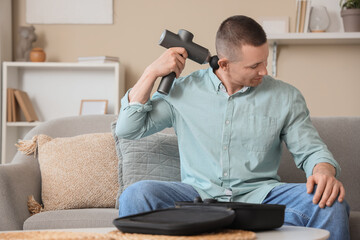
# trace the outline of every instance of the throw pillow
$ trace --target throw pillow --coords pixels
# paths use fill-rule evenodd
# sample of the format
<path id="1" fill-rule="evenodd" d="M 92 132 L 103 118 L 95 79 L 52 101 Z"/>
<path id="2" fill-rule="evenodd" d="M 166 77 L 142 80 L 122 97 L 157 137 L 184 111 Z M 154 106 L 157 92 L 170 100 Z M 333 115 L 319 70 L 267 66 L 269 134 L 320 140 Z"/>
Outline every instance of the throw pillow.
<path id="1" fill-rule="evenodd" d="M 179 156 L 177 135 L 161 132 L 140 139 L 134 140 L 120 139 L 115 135 L 116 122 L 113 122 L 111 127 L 115 141 L 119 162 L 119 180 L 120 186 L 118 196 L 129 186 L 134 183 L 141 180 L 181 181 L 180 170 L 180 161 Z"/>
<path id="2" fill-rule="evenodd" d="M 117 158 L 114 140 L 110 132 L 104 133 L 86 134 L 73 137 L 61 138 L 54 138 L 44 135 L 38 135 L 29 141 L 22 141 L 17 144 L 19 150 L 27 154 L 36 153 L 40 167 L 42 183 L 42 202 L 44 207 L 41 211 L 57 210 L 66 209 L 113 207 L 115 206 L 116 196 L 119 186 L 117 180 Z"/>

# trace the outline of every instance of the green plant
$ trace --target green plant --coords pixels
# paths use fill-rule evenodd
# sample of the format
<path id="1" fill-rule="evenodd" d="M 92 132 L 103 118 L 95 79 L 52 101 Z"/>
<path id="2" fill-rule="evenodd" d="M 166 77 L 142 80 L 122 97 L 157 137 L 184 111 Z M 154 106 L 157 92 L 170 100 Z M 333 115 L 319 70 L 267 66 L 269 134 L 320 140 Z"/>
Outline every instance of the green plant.
<path id="1" fill-rule="evenodd" d="M 356 8 L 360 9 L 360 0 L 341 0 L 340 3 L 341 9 L 358 9 Z"/>

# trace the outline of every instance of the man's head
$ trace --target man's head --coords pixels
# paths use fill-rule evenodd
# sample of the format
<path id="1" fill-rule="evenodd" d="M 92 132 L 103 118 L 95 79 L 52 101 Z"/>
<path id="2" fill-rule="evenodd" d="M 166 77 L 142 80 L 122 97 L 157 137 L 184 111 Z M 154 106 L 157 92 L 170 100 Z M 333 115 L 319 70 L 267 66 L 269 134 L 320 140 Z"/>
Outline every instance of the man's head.
<path id="1" fill-rule="evenodd" d="M 258 86 L 262 81 L 262 77 L 267 74 L 266 65 L 267 67 L 268 47 L 266 35 L 261 26 L 254 20 L 245 16 L 234 16 L 225 20 L 220 26 L 216 36 L 216 48 L 219 59 L 219 69 L 217 72 L 218 77 L 222 80 L 228 92 L 232 94 L 244 86 Z"/>
<path id="2" fill-rule="evenodd" d="M 256 21 L 251 18 L 245 16 L 239 15 L 229 17 L 229 18 L 222 22 L 217 32 L 216 39 L 216 48 L 217 54 L 219 58 L 226 58 L 230 61 L 238 61 L 241 55 L 238 51 L 244 45 L 248 45 L 256 47 L 260 46 L 267 42 L 266 34 L 263 29 Z"/>

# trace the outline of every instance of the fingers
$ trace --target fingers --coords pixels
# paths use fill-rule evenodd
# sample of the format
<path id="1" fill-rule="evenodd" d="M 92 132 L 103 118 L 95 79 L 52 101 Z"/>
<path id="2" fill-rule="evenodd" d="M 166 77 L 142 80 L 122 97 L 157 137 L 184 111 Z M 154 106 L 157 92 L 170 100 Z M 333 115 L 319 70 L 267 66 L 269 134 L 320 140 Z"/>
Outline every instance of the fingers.
<path id="1" fill-rule="evenodd" d="M 176 58 L 176 66 L 174 70 L 175 74 L 176 72 L 176 77 L 179 77 L 181 73 L 185 67 L 185 58 L 184 58 L 180 55 L 179 54 Z"/>
<path id="2" fill-rule="evenodd" d="M 306 185 L 307 191 L 308 194 L 312 193 L 314 188 L 315 182 L 313 176 L 310 176 L 307 181 Z"/>
<path id="3" fill-rule="evenodd" d="M 164 54 L 163 61 L 163 66 L 165 69 L 163 70 L 164 74 L 162 75 L 166 75 L 172 72 L 175 72 L 177 78 L 178 77 L 179 77 L 181 73 L 185 66 L 185 60 L 186 62 L 187 53 L 185 49 L 183 48 L 175 47 L 177 48 L 171 48 L 167 50 Z M 186 57 L 185 57 L 181 54 L 184 54 Z"/>
<path id="4" fill-rule="evenodd" d="M 324 182 L 319 182 L 316 189 L 313 199 L 313 203 L 316 204 L 318 204 L 325 189 L 325 185 L 326 186 Z M 320 203 L 319 205 L 320 207 L 324 207 L 322 206 L 320 206 Z"/>
<path id="5" fill-rule="evenodd" d="M 325 191 L 322 198 L 324 198 L 324 201 L 322 199 L 321 202 L 324 202 L 326 201 L 326 206 L 331 207 L 334 202 L 338 197 L 338 201 L 341 202 L 344 200 L 345 194 L 345 190 L 341 182 L 337 181 L 336 182 L 332 187 L 333 188 L 329 187 L 329 193 L 326 193 L 326 189 Z"/>
<path id="6" fill-rule="evenodd" d="M 313 198 L 313 202 L 314 204 L 318 204 L 320 208 L 324 208 L 326 206 L 331 207 L 334 202 L 338 197 L 338 201 L 341 202 L 344 200 L 345 194 L 345 190 L 341 182 L 334 178 L 335 177 L 319 176 L 314 176 L 314 175 L 309 177 L 306 185 L 307 189 L 307 193 L 311 193 L 314 189 L 314 185 L 317 184 L 317 187 Z"/>
<path id="7" fill-rule="evenodd" d="M 335 187 L 333 187 L 331 194 L 326 201 L 326 206 L 330 207 L 336 199 L 339 194 L 339 190 L 340 192 L 339 188 Z"/>
<path id="8" fill-rule="evenodd" d="M 172 72 L 175 72 L 177 78 L 178 77 L 179 77 L 181 73 L 185 66 L 186 58 L 189 56 L 184 48 L 177 47 L 175 48 L 171 48 L 166 51 L 156 60 L 150 65 L 148 66 L 147 70 L 153 75 L 157 78 L 158 77 L 162 77 Z"/>
<path id="9" fill-rule="evenodd" d="M 171 51 L 171 54 L 174 62 L 173 63 L 171 70 L 171 72 L 175 72 L 176 73 L 176 77 L 179 77 L 181 73 L 185 67 L 186 57 L 187 59 L 187 53 L 185 49 L 183 48 L 173 48 L 168 50 Z"/>
<path id="10" fill-rule="evenodd" d="M 336 194 L 337 197 L 338 193 L 338 190 L 333 188 L 333 185 L 329 184 L 327 184 L 324 189 L 322 193 L 321 200 L 320 198 L 319 206 L 320 208 L 324 208 L 326 205 L 331 206 L 333 202 L 334 201 L 330 201 L 329 197 L 333 194 L 332 193 Z"/>
<path id="11" fill-rule="evenodd" d="M 181 56 L 185 59 L 188 58 L 188 54 L 185 48 L 179 47 L 175 47 L 173 48 L 169 48 L 172 49 L 178 53 L 178 54 L 183 55 Z"/>
<path id="12" fill-rule="evenodd" d="M 340 193 L 338 199 L 339 202 L 343 202 L 343 201 L 345 197 L 345 193 L 346 195 L 345 190 L 345 189 L 341 183 L 340 189 Z"/>

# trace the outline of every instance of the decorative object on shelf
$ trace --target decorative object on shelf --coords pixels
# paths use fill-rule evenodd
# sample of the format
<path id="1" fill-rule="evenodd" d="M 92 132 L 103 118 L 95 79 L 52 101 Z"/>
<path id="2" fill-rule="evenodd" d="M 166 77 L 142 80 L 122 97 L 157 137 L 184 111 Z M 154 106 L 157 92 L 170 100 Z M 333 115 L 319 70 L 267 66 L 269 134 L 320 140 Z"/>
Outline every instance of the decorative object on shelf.
<path id="1" fill-rule="evenodd" d="M 20 27 L 19 32 L 19 41 L 18 45 L 16 49 L 16 61 L 29 61 L 30 59 L 30 52 L 32 48 L 32 43 L 36 41 L 37 37 L 35 33 L 35 28 L 32 26 L 28 27 Z"/>
<path id="2" fill-rule="evenodd" d="M 108 100 L 81 100 L 80 114 L 78 115 L 87 115 L 106 114 L 107 112 L 107 110 Z"/>
<path id="3" fill-rule="evenodd" d="M 46 55 L 43 49 L 41 48 L 33 48 L 30 53 L 30 61 L 33 62 L 45 62 L 46 56 Z"/>
<path id="4" fill-rule="evenodd" d="M 288 33 L 289 31 L 289 17 L 285 16 L 283 17 L 260 17 L 259 20 L 260 25 L 262 26 L 264 30 L 267 34 L 271 34 Z"/>
<path id="5" fill-rule="evenodd" d="M 341 11 L 341 16 L 343 20 L 343 23 L 345 32 L 360 32 L 360 0 L 342 0 L 340 1 Z"/>
<path id="6" fill-rule="evenodd" d="M 330 24 L 330 20 L 327 9 L 325 6 L 319 6 L 321 5 L 317 6 L 313 6 L 311 9 L 310 18 L 310 23 L 309 25 L 311 32 L 325 32 L 327 28 L 328 28 Z"/>

